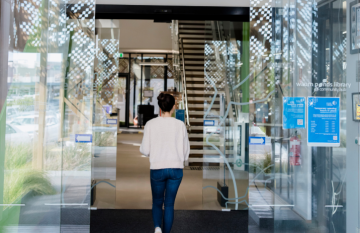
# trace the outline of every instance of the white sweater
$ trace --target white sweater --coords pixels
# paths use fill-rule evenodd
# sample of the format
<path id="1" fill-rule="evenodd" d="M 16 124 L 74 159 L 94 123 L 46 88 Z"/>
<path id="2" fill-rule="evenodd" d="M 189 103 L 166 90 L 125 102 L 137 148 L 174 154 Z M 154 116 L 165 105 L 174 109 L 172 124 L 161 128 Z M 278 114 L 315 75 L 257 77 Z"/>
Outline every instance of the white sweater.
<path id="1" fill-rule="evenodd" d="M 190 149 L 188 136 L 186 128 L 183 122 L 172 117 L 157 117 L 147 122 L 145 126 L 143 138 L 142 143 L 140 148 L 140 152 L 146 156 L 148 156 L 150 160 L 150 169 L 180 168 L 184 168 L 184 161 L 189 159 L 189 155 Z"/>

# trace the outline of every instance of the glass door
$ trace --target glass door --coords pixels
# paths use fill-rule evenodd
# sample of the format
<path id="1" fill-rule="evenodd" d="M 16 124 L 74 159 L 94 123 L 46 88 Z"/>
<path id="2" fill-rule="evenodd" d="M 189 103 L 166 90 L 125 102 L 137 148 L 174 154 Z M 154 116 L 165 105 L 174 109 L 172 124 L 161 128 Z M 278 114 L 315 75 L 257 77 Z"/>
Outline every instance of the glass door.
<path id="1" fill-rule="evenodd" d="M 2 0 L 1 4 L 0 49 L 1 47 L 0 107 L 0 232 L 57 232 L 70 230 L 80 232 L 89 232 L 90 216 L 91 170 L 92 144 L 93 139 L 91 118 L 93 110 L 94 52 L 94 19 L 95 1 L 74 1 L 70 4 L 66 1 L 51 2 L 47 1 L 38 2 L 16 1 L 11 3 Z"/>

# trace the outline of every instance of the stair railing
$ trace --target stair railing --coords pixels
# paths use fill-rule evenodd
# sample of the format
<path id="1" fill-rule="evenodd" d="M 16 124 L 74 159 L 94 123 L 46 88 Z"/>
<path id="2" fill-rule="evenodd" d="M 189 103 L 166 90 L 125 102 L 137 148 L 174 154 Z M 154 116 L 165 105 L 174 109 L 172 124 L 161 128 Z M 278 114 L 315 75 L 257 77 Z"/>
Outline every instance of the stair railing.
<path id="1" fill-rule="evenodd" d="M 189 130 L 190 130 L 191 125 L 190 124 L 189 116 L 188 103 L 187 93 L 186 78 L 185 68 L 184 55 L 184 51 L 183 38 L 181 38 L 180 41 L 181 45 L 182 61 L 182 72 L 183 76 L 182 80 L 183 86 L 183 100 L 185 104 L 186 122 L 186 124 Z"/>

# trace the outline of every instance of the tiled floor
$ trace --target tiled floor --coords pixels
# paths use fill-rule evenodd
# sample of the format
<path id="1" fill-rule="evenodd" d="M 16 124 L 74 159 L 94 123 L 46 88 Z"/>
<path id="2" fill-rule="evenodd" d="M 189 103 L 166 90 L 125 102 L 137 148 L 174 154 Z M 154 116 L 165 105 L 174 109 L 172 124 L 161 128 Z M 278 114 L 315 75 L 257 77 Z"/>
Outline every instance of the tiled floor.
<path id="1" fill-rule="evenodd" d="M 98 160 L 94 169 L 100 176 L 96 178 L 99 180 L 105 180 L 115 185 L 116 189 L 105 183 L 97 185 L 95 206 L 100 209 L 112 208 L 123 209 L 151 209 L 152 201 L 150 182 L 149 159 L 140 154 L 139 149 L 142 138 L 142 134 L 118 134 L 118 144 L 116 156 L 116 167 L 114 163 L 114 156 L 109 153 L 105 155 L 99 153 L 97 158 Z M 188 170 L 184 169 L 184 177 L 179 189 L 175 205 L 175 209 L 182 210 L 220 210 L 222 209 L 217 200 L 217 191 L 214 189 L 203 189 L 203 187 L 208 185 L 217 186 L 217 182 L 221 176 L 219 170 Z M 247 179 L 239 179 L 237 183 L 240 196 L 246 194 Z M 230 197 L 232 197 L 233 183 L 228 181 Z M 112 179 L 111 172 L 116 168 L 116 181 Z M 103 170 L 111 171 L 102 173 L 97 170 Z M 240 209 L 245 208 L 245 206 L 240 206 Z M 103 151 L 111 151 L 109 148 Z M 237 174 L 238 178 L 242 174 Z M 108 174 L 107 176 L 100 174 Z"/>

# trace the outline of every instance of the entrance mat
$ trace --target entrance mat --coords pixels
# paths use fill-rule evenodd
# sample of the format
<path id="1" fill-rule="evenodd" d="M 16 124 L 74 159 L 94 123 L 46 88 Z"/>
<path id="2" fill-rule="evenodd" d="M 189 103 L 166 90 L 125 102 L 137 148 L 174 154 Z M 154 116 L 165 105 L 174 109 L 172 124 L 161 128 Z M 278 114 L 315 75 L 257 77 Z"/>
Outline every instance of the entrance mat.
<path id="1" fill-rule="evenodd" d="M 195 210 L 175 210 L 175 214 L 173 227 L 171 233 L 222 233 L 248 233 L 248 211 L 245 210 L 225 212 L 219 211 Z M 108 209 L 91 210 L 91 217 L 90 232 L 93 233 L 141 233 L 154 233 L 151 210 L 124 210 L 116 209 L 112 210 Z"/>

